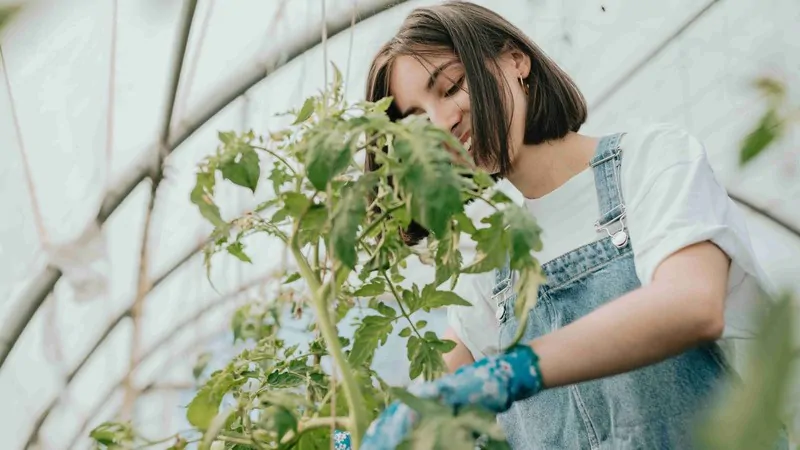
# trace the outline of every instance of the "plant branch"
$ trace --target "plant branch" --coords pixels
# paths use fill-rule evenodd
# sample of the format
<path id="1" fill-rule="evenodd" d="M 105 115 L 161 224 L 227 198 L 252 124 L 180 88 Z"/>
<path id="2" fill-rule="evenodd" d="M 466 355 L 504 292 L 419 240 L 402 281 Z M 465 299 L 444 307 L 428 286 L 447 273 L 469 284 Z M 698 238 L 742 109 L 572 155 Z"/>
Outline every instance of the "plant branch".
<path id="1" fill-rule="evenodd" d="M 301 422 L 298 426 L 298 433 L 296 434 L 290 431 L 281 439 L 281 444 L 285 445 L 290 444 L 299 439 L 302 433 L 321 428 L 330 427 L 338 427 L 344 429 L 351 429 L 353 425 L 352 421 L 346 417 L 324 417 L 322 418 L 311 418 Z"/>
<path id="2" fill-rule="evenodd" d="M 405 309 L 403 305 L 402 301 L 393 284 L 387 274 L 385 270 L 381 269 L 381 273 L 388 285 L 392 294 L 397 302 L 402 315 L 406 318 L 415 334 L 421 339 L 423 339 L 421 335 L 415 326 L 410 316 Z"/>
<path id="3" fill-rule="evenodd" d="M 277 159 L 285 165 L 292 173 L 292 175 L 296 177 L 298 175 L 294 168 L 281 156 L 276 152 L 263 146 L 259 146 L 250 144 L 253 148 L 264 151 L 268 153 Z"/>
<path id="4" fill-rule="evenodd" d="M 405 205 L 403 202 L 390 208 L 385 211 L 372 223 L 364 230 L 358 238 L 358 241 L 361 241 L 363 246 L 363 239 L 364 239 L 387 218 L 391 215 L 390 214 L 404 207 Z"/>
<path id="5" fill-rule="evenodd" d="M 337 331 L 328 310 L 327 303 L 327 298 L 322 296 L 321 282 L 316 273 L 314 273 L 300 249 L 298 241 L 299 237 L 299 228 L 300 220 L 295 222 L 295 229 L 293 233 L 290 248 L 297 262 L 300 274 L 308 284 L 311 292 L 312 306 L 318 319 L 319 330 L 328 347 L 329 353 L 341 372 L 345 393 L 350 411 L 352 422 L 350 429 L 355 449 L 359 447 L 361 437 L 366 429 L 368 418 L 363 398 L 355 378 L 354 374 L 345 357 L 339 340 Z M 334 276 L 329 283 L 336 283 L 338 277 Z"/>

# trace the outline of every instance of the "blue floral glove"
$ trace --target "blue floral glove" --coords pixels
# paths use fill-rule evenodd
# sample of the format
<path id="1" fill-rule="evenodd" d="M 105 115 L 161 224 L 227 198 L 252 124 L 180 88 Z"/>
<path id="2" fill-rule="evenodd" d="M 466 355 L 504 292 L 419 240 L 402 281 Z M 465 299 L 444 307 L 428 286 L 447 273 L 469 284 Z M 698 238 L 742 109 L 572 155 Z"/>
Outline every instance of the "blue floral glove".
<path id="1" fill-rule="evenodd" d="M 541 388 L 541 379 L 538 366 L 538 357 L 528 345 L 516 345 L 503 354 L 487 357 L 434 381 L 412 386 L 408 391 L 417 397 L 434 398 L 456 409 L 462 406 L 479 405 L 496 413 L 504 412 L 509 409 L 512 403 L 535 395 Z M 360 450 L 393 450 L 403 441 L 419 418 L 417 412 L 403 403 L 394 402 L 372 423 L 366 433 Z M 337 432 L 348 437 L 348 445 L 340 450 L 350 450 L 348 433 Z M 337 450 L 340 440 L 336 438 Z"/>

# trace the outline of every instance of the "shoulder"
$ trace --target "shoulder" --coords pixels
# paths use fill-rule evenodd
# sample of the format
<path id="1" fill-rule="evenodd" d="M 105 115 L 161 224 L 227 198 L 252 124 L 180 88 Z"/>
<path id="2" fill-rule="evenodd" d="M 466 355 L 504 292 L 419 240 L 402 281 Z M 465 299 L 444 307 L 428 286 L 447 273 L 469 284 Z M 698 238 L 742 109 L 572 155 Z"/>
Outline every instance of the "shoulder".
<path id="1" fill-rule="evenodd" d="M 623 152 L 623 166 L 626 171 L 632 171 L 654 175 L 657 173 L 679 164 L 692 163 L 706 158 L 706 150 L 700 139 L 684 128 L 672 123 L 653 123 L 646 124 L 626 132 L 621 140 L 620 146 Z"/>

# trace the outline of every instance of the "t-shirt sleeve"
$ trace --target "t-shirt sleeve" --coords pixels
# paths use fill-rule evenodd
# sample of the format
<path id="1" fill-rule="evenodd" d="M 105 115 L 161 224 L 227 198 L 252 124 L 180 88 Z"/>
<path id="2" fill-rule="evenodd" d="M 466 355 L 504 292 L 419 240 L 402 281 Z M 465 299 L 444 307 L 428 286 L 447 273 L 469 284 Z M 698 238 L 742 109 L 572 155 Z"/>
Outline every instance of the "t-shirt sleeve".
<path id="1" fill-rule="evenodd" d="M 447 306 L 447 323 L 466 346 L 476 361 L 497 351 L 499 331 L 494 312 L 491 307 L 489 301 L 491 286 L 487 277 L 491 277 L 491 272 L 478 274 L 461 274 L 454 291 L 472 305 L 470 306 Z"/>
<path id="2" fill-rule="evenodd" d="M 672 125 L 658 125 L 632 136 L 628 143 L 623 137 L 622 181 L 623 193 L 627 208 L 627 223 L 635 257 L 637 274 L 643 285 L 650 283 L 658 266 L 673 253 L 687 246 L 704 241 L 712 241 L 733 260 L 729 289 L 740 283 L 746 274 L 761 278 L 760 269 L 757 265 L 749 238 L 744 216 L 715 176 L 702 143 L 686 131 Z"/>

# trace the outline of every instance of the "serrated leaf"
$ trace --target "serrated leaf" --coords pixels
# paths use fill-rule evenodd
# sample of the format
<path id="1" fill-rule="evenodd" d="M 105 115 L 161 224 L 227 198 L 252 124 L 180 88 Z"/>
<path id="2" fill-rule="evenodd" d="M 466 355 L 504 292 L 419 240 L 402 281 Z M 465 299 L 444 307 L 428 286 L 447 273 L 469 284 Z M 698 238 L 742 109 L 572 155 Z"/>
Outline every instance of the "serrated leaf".
<path id="1" fill-rule="evenodd" d="M 292 125 L 297 125 L 304 122 L 310 118 L 314 111 L 315 105 L 315 99 L 312 97 L 308 97 L 304 102 L 302 106 L 297 114 L 296 118 Z"/>
<path id="2" fill-rule="evenodd" d="M 470 306 L 472 304 L 454 292 L 437 290 L 434 285 L 426 285 L 423 289 L 420 301 L 416 308 L 425 310 L 427 312 L 433 309 L 448 306 Z"/>
<path id="3" fill-rule="evenodd" d="M 476 256 L 474 261 L 468 266 L 461 270 L 465 273 L 480 273 L 487 272 L 496 268 L 502 267 L 506 260 L 508 248 L 508 240 L 507 236 L 504 232 L 503 217 L 502 211 L 497 211 L 481 220 L 481 222 L 488 225 L 479 229 L 473 233 L 472 238 L 476 243 Z"/>
<path id="4" fill-rule="evenodd" d="M 436 340 L 436 344 L 432 345 L 433 341 L 426 339 L 421 339 L 416 336 L 410 336 L 407 343 L 407 356 L 410 362 L 409 375 L 412 380 L 422 375 L 426 381 L 432 380 L 446 371 L 446 367 L 440 351 L 434 345 L 439 346 L 441 341 Z"/>
<path id="5" fill-rule="evenodd" d="M 741 144 L 739 163 L 743 166 L 750 162 L 759 155 L 774 142 L 782 136 L 784 132 L 784 121 L 779 117 L 777 109 L 770 108 L 761 118 L 755 129 L 748 134 L 743 140 Z"/>
<path id="6" fill-rule="evenodd" d="M 291 217 L 298 218 L 302 216 L 311 205 L 311 200 L 304 194 L 297 192 L 284 192 L 282 196 L 284 208 Z"/>
<path id="7" fill-rule="evenodd" d="M 244 248 L 241 242 L 237 241 L 227 246 L 227 252 L 234 256 L 240 260 L 247 263 L 252 263 L 252 261 L 247 254 L 244 253 Z"/>
<path id="8" fill-rule="evenodd" d="M 392 323 L 395 318 L 389 317 L 372 315 L 364 317 L 358 329 L 355 331 L 353 344 L 349 358 L 350 363 L 355 366 L 361 365 L 371 360 L 372 356 L 379 345 L 384 345 L 393 328 Z"/>
<path id="9" fill-rule="evenodd" d="M 402 163 L 401 168 L 397 170 L 397 179 L 403 190 L 409 198 L 413 217 L 424 227 L 433 232 L 437 236 L 444 234 L 453 215 L 463 211 L 463 204 L 461 200 L 460 183 L 448 157 L 438 152 L 446 152 L 442 149 L 433 149 L 429 147 L 430 142 L 420 139 L 404 138 L 397 139 L 394 143 L 394 149 Z"/>
<path id="10" fill-rule="evenodd" d="M 366 215 L 366 200 L 361 190 L 355 185 L 351 185 L 346 189 L 335 209 L 329 238 L 331 243 L 333 257 L 351 269 L 355 269 L 357 258 L 358 231 L 362 221 Z"/>
<path id="11" fill-rule="evenodd" d="M 321 131 L 309 139 L 309 150 L 306 158 L 308 179 L 316 189 L 322 191 L 326 189 L 327 183 L 347 168 L 350 163 L 354 149 L 353 140 L 337 130 L 333 129 Z"/>
<path id="12" fill-rule="evenodd" d="M 309 208 L 303 215 L 300 224 L 300 245 L 315 243 L 326 233 L 326 229 L 328 217 L 328 210 L 325 205 L 317 204 L 311 204 Z"/>
<path id="13" fill-rule="evenodd" d="M 249 145 L 242 142 L 235 144 L 235 151 L 220 160 L 219 169 L 224 179 L 227 179 L 235 184 L 249 189 L 254 193 L 257 188 L 260 175 L 260 162 L 257 152 Z"/>
<path id="14" fill-rule="evenodd" d="M 383 294 L 386 290 L 386 286 L 384 280 L 379 278 L 375 278 L 368 283 L 361 285 L 357 290 L 353 292 L 353 296 L 358 297 L 374 297 Z"/>
<path id="15" fill-rule="evenodd" d="M 381 99 L 374 103 L 371 109 L 372 112 L 377 112 L 382 113 L 388 110 L 391 105 L 393 101 L 393 97 L 389 96 Z"/>

